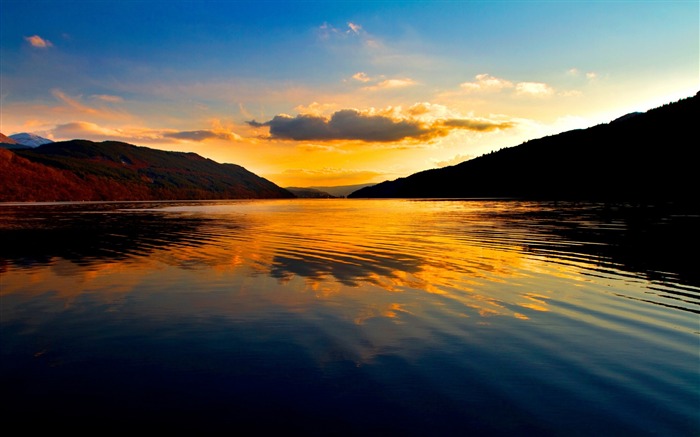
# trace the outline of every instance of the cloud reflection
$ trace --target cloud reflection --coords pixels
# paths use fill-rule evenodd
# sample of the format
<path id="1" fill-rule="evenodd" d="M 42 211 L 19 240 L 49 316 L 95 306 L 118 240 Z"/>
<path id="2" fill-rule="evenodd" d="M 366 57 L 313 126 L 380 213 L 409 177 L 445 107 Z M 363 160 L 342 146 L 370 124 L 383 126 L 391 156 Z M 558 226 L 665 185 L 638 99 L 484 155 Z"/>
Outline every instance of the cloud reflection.
<path id="1" fill-rule="evenodd" d="M 533 208 L 515 201 L 502 208 L 466 202 L 432 202 L 409 208 L 406 214 L 386 209 L 386 201 L 375 202 L 358 218 L 349 201 L 303 203 L 299 200 L 284 202 L 221 202 L 169 204 L 80 204 L 2 207 L 0 218 L 0 271 L 4 272 L 3 295 L 26 289 L 29 282 L 39 291 L 42 283 L 61 295 L 76 296 L 89 290 L 107 290 L 106 295 L 125 294 L 141 286 L 155 272 L 169 270 L 164 282 L 179 277 L 207 279 L 192 288 L 228 287 L 235 283 L 248 283 L 238 291 L 255 297 L 262 277 L 276 279 L 279 287 L 296 289 L 300 294 L 274 294 L 273 301 L 294 307 L 310 299 L 330 300 L 362 297 L 361 309 L 350 317 L 358 322 L 376 316 L 399 319 L 417 309 L 389 297 L 395 293 L 427 293 L 483 317 L 504 315 L 526 320 L 541 312 L 551 311 L 550 300 L 557 294 L 556 282 L 546 287 L 535 278 L 540 274 L 570 282 L 581 280 L 580 268 L 603 275 L 615 267 L 640 268 L 638 259 L 623 251 L 617 238 L 633 239 L 635 232 L 620 233 L 621 225 L 596 225 L 589 211 L 573 208 Z M 675 299 L 679 307 L 693 292 L 664 289 L 664 298 Z M 504 291 L 483 293 L 485 284 L 490 288 L 502 286 Z M 639 229 L 639 235 L 648 238 L 656 234 Z M 27 270 L 20 278 L 6 273 Z M 390 292 L 378 296 L 372 290 Z M 553 263 L 539 262 L 544 256 Z M 398 207 L 418 204 L 405 202 Z M 648 264 L 645 269 L 659 268 Z"/>

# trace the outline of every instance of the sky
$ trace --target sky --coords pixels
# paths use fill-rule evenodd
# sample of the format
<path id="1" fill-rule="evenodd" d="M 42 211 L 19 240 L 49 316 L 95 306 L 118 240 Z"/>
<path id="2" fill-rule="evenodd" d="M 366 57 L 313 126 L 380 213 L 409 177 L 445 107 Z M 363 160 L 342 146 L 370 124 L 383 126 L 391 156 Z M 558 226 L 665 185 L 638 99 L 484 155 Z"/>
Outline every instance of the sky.
<path id="1" fill-rule="evenodd" d="M 333 186 L 375 183 L 454 164 L 532 139 L 607 122 L 632 111 L 644 111 L 700 92 L 700 1 L 528 1 L 408 1 L 80 0 L 0 0 L 0 130 L 5 136 L 27 131 L 56 141 L 81 138 L 95 141 L 116 140 L 164 150 L 193 152 L 222 163 L 235 163 L 283 187 Z"/>

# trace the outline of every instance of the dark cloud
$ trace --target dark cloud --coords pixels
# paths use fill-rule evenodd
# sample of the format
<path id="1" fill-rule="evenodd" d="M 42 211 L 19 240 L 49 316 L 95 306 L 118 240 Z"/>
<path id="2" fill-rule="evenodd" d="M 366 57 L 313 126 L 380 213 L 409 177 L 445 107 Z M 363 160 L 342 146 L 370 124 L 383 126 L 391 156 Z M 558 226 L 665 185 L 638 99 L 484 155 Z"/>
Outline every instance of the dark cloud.
<path id="1" fill-rule="evenodd" d="M 271 137 L 296 140 L 357 140 L 371 142 L 385 142 L 396 141 L 406 138 L 420 138 L 430 136 L 431 129 L 414 120 L 397 120 L 381 115 L 365 115 L 356 110 L 346 109 L 334 113 L 330 119 L 313 115 L 298 115 L 294 117 L 279 115 L 264 123 L 253 121 L 247 123 L 255 127 L 269 126 Z"/>
<path id="2" fill-rule="evenodd" d="M 278 115 L 266 122 L 248 121 L 249 125 L 255 127 L 269 127 L 271 137 L 275 138 L 302 141 L 358 140 L 368 142 L 390 142 L 411 139 L 425 140 L 446 135 L 451 129 L 466 129 L 478 131 L 487 131 L 512 127 L 512 123 L 496 123 L 480 120 L 459 119 L 441 120 L 428 124 L 415 119 L 396 119 L 383 115 L 369 115 L 353 109 L 344 109 L 336 112 L 329 118 L 314 115 L 302 114 L 293 117 L 286 115 Z"/>

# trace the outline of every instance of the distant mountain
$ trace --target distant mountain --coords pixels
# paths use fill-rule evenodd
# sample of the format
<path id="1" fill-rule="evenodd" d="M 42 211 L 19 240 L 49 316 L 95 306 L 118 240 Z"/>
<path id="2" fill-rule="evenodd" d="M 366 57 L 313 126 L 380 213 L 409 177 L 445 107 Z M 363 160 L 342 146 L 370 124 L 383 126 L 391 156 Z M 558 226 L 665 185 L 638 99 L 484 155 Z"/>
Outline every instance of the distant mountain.
<path id="1" fill-rule="evenodd" d="M 0 133 L 0 148 L 9 149 L 15 149 L 28 148 L 28 147 L 21 144 L 20 144 L 12 138 Z"/>
<path id="2" fill-rule="evenodd" d="M 32 149 L 0 150 L 0 201 L 62 201 L 85 200 L 174 200 L 197 199 L 268 198 L 294 198 L 294 194 L 236 164 L 221 164 L 193 153 L 169 152 L 113 141 L 107 141 L 99 143 L 85 140 L 72 140 L 45 144 Z"/>
<path id="3" fill-rule="evenodd" d="M 700 92 L 694 96 L 641 113 L 627 114 L 610 123 L 579 130 L 575 130 L 526 142 L 520 145 L 490 153 L 454 166 L 420 172 L 407 177 L 385 182 L 353 192 L 347 197 L 360 198 L 460 198 L 483 197 L 566 200 L 699 201 L 698 187 L 698 169 L 696 157 L 697 123 L 700 118 Z"/>
<path id="4" fill-rule="evenodd" d="M 307 188 L 314 189 L 328 193 L 333 196 L 338 197 L 346 197 L 351 193 L 362 188 L 369 186 L 376 185 L 374 184 L 358 184 L 354 185 L 334 186 L 313 186 Z"/>
<path id="5" fill-rule="evenodd" d="M 53 141 L 34 134 L 28 133 L 20 133 L 14 134 L 9 136 L 19 144 L 30 147 L 37 147 L 44 144 L 52 143 Z"/>
<path id="6" fill-rule="evenodd" d="M 337 197 L 326 192 L 313 188 L 291 187 L 286 187 L 284 188 L 292 193 L 297 197 L 302 198 L 333 198 Z"/>

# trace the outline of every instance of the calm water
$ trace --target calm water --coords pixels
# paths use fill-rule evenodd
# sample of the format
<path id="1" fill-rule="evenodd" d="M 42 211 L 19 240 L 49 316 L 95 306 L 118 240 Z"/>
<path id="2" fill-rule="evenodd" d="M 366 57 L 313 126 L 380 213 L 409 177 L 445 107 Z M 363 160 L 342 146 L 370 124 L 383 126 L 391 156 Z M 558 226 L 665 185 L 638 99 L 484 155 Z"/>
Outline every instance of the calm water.
<path id="1" fill-rule="evenodd" d="M 700 215 L 666 208 L 506 201 L 296 200 L 276 201 L 0 205 L 0 276 L 2 421 L 6 428 L 16 423 L 28 430 L 132 431 L 141 429 L 260 434 L 271 431 L 308 435 L 407 436 L 519 435 L 558 436 L 700 436 L 700 270 L 697 264 Z"/>

